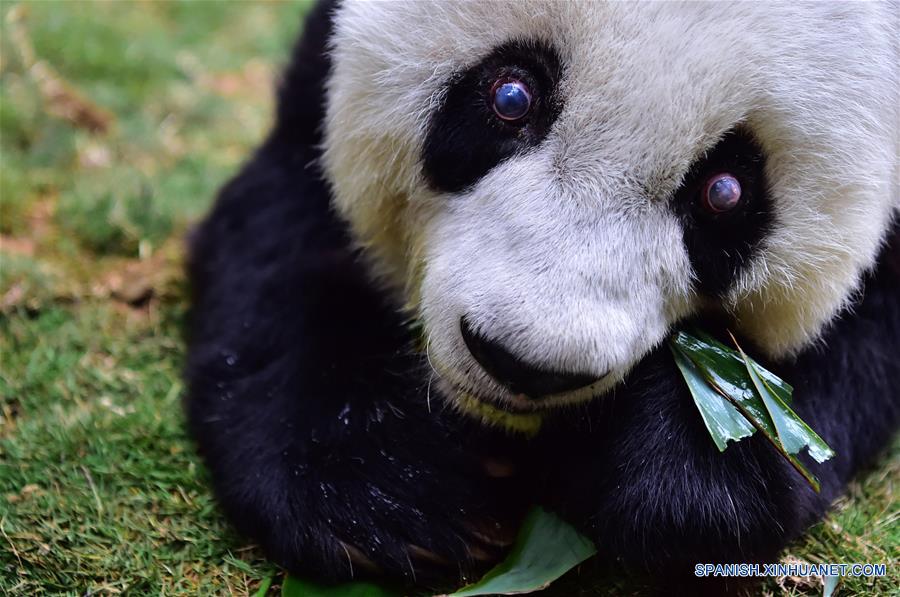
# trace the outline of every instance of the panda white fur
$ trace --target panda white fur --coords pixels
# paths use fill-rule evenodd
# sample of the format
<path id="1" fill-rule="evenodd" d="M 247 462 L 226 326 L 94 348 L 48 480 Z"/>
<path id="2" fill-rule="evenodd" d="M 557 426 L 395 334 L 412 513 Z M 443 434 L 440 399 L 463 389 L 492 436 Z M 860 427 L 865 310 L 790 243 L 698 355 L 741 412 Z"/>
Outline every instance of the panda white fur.
<path id="1" fill-rule="evenodd" d="M 892 438 L 900 412 L 900 244 L 895 220 L 900 204 L 900 13 L 896 4 L 501 2 L 348 2 L 315 8 L 282 81 L 275 128 L 254 157 L 227 187 L 193 240 L 191 271 L 195 292 L 188 368 L 190 421 L 222 504 L 235 523 L 287 568 L 334 579 L 377 572 L 425 585 L 459 582 L 501 555 L 524 509 L 534 502 L 556 510 L 596 541 L 602 555 L 656 576 L 690 574 L 696 561 L 768 561 L 823 513 L 850 477 Z M 824 489 L 816 496 L 760 437 L 718 454 L 662 342 L 674 327 L 687 320 L 713 330 L 732 329 L 795 388 L 796 409 L 838 453 L 832 461 L 812 466 Z M 543 414 L 541 432 L 529 439 L 485 423 L 531 416 Z M 426 348 L 421 351 L 408 319 L 420 319 Z"/>

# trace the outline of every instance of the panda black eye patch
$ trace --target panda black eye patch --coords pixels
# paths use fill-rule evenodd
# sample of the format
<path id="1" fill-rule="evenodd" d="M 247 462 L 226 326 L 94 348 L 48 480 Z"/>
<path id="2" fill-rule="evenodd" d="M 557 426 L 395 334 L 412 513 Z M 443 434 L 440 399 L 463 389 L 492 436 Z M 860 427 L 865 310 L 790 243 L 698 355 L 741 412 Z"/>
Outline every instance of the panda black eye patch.
<path id="1" fill-rule="evenodd" d="M 673 199 L 672 206 L 682 225 L 684 241 L 695 275 L 698 290 L 712 296 L 724 294 L 747 263 L 773 224 L 773 209 L 765 174 L 765 157 L 763 151 L 750 132 L 742 129 L 735 129 L 723 136 L 717 143 L 694 162 Z"/>
<path id="2" fill-rule="evenodd" d="M 545 138 L 561 109 L 561 102 L 557 90 L 562 68 L 558 53 L 550 46 L 542 42 L 516 40 L 497 47 L 479 62 L 454 76 L 448 83 L 444 104 L 432 115 L 423 148 L 423 172 L 432 189 L 447 192 L 459 192 L 474 184 L 502 161 L 536 146 Z"/>

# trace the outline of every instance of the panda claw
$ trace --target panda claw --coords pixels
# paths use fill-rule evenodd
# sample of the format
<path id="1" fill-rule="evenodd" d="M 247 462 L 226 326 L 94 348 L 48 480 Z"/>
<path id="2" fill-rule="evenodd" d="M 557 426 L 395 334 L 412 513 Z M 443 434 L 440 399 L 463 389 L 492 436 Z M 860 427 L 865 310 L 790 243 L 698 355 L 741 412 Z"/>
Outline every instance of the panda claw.
<path id="1" fill-rule="evenodd" d="M 380 574 L 381 570 L 379 566 L 354 545 L 339 540 L 339 544 L 345 553 L 350 564 L 351 576 L 353 576 L 353 570 L 356 568 L 375 574 Z"/>
<path id="2" fill-rule="evenodd" d="M 509 547 L 513 542 L 515 538 L 514 528 L 510 525 L 504 525 L 499 522 L 493 521 L 478 523 L 471 523 L 467 525 L 467 529 L 478 541 L 491 547 L 504 548 Z"/>
<path id="3" fill-rule="evenodd" d="M 408 552 L 412 558 L 423 561 L 443 567 L 452 567 L 452 562 L 446 558 L 430 550 L 415 544 L 409 544 L 407 547 Z"/>
<path id="4" fill-rule="evenodd" d="M 472 559 L 481 562 L 488 562 L 497 559 L 496 552 L 487 550 L 476 544 L 471 544 L 466 546 L 468 554 Z"/>

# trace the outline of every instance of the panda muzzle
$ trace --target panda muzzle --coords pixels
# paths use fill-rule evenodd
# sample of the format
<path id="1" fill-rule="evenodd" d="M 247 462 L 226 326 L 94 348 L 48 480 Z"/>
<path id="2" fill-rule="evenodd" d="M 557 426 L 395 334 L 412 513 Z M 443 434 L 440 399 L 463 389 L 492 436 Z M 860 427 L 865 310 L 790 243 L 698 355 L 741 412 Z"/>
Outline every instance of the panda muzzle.
<path id="1" fill-rule="evenodd" d="M 520 394 L 532 399 L 538 399 L 548 396 L 562 394 L 587 387 L 601 379 L 604 375 L 562 372 L 545 369 L 522 361 L 500 343 L 473 330 L 466 317 L 462 317 L 460 321 L 461 334 L 466 345 L 473 357 L 486 372 L 496 381 L 514 394 Z"/>

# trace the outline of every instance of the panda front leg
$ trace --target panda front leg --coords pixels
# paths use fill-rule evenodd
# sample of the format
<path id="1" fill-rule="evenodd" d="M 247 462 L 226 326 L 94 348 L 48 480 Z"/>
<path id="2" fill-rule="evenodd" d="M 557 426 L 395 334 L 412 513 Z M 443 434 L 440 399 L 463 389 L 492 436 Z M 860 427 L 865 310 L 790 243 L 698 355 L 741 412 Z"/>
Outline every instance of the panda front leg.
<path id="1" fill-rule="evenodd" d="M 802 457 L 821 482 L 821 493 L 815 493 L 804 480 L 759 434 L 719 452 L 713 443 L 666 347 L 659 348 L 642 362 L 616 392 L 555 423 L 539 453 L 548 457 L 550 503 L 593 538 L 602 556 L 671 583 L 686 582 L 692 595 L 701 590 L 720 595 L 742 586 L 742 579 L 694 579 L 695 565 L 703 563 L 773 563 L 787 544 L 820 518 L 854 475 L 873 462 L 889 442 L 900 421 L 900 403 L 896 380 L 900 373 L 900 269 L 889 260 L 900 253 L 900 235 L 885 249 L 880 268 L 867 278 L 864 299 L 832 324 L 819 345 L 774 369 L 794 386 L 794 410 L 836 450 L 834 458 L 820 465 Z"/>
<path id="2" fill-rule="evenodd" d="M 499 556 L 510 541 L 527 500 L 513 473 L 515 450 L 504 437 L 493 436 L 428 398 L 430 368 L 414 350 L 401 314 L 372 283 L 348 245 L 342 228 L 328 208 L 326 190 L 301 156 L 296 164 L 270 144 L 224 189 L 212 214 L 193 235 L 191 271 L 195 297 L 191 319 L 187 376 L 189 384 L 188 411 L 191 430 L 208 465 L 219 501 L 237 528 L 260 543 L 271 558 L 292 571 L 334 581 L 378 572 L 420 583 L 464 580 Z"/>
<path id="3" fill-rule="evenodd" d="M 551 504 L 595 541 L 602 558 L 620 563 L 635 572 L 666 578 L 666 582 L 693 575 L 695 564 L 772 561 L 788 539 L 796 535 L 826 505 L 761 437 L 752 437 L 719 453 L 709 435 L 666 348 L 651 355 L 631 374 L 623 387 L 584 410 L 581 417 L 574 416 L 558 421 L 553 436 L 570 438 L 556 445 L 557 459 L 566 463 L 550 481 Z"/>

